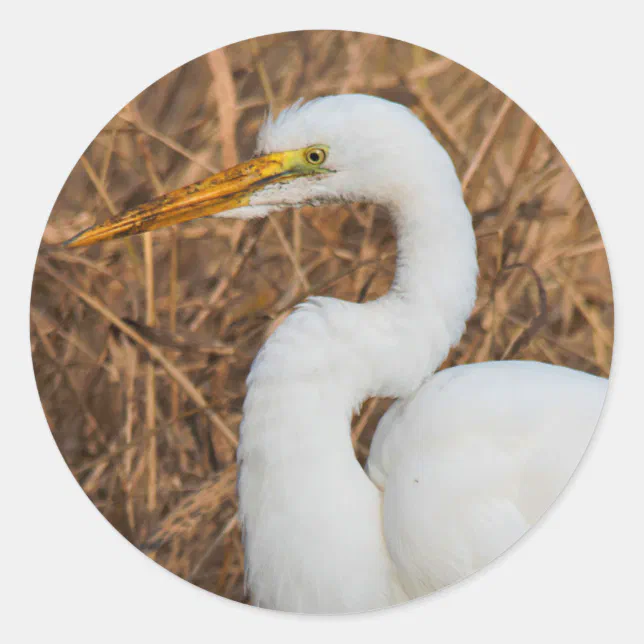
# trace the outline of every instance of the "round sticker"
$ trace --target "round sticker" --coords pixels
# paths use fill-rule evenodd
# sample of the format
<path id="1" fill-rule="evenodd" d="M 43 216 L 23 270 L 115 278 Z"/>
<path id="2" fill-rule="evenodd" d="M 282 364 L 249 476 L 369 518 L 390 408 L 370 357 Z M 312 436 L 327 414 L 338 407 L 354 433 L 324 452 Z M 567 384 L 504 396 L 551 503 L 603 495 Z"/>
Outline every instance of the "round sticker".
<path id="1" fill-rule="evenodd" d="M 438 54 L 398 41 L 363 33 L 312 31 L 277 34 L 239 43 L 186 63 L 134 97 L 89 143 L 61 191 L 45 231 L 34 276 L 31 313 L 34 367 L 41 400 L 58 447 L 82 488 L 111 525 L 151 559 L 183 579 L 232 600 L 295 613 L 351 613 L 392 606 L 457 583 L 503 554 L 542 517 L 570 479 L 592 436 L 605 398 L 613 341 L 612 285 L 601 236 L 586 197 L 560 152 L 528 114 L 486 80 Z"/>

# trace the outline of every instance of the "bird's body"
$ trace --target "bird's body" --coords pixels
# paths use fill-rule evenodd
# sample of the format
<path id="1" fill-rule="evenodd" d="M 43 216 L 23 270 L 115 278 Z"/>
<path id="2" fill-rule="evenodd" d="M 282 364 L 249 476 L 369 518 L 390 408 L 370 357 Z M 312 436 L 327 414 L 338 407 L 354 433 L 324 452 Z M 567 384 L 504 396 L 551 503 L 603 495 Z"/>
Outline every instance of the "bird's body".
<path id="1" fill-rule="evenodd" d="M 391 605 L 438 590 L 476 572 L 509 548 L 537 521 L 557 497 L 579 463 L 597 421 L 605 394 L 605 380 L 560 367 L 530 362 L 491 362 L 450 368 L 430 377 L 412 396 L 395 402 L 380 422 L 373 439 L 366 472 L 357 464 L 350 439 L 351 404 L 338 391 L 333 395 L 313 380 L 292 389 L 292 394 L 275 382 L 276 391 L 251 377 L 240 455 L 242 471 L 240 493 L 246 536 L 249 582 L 255 604 L 298 612 L 338 613 L 371 609 Z M 254 405 L 264 411 L 255 424 Z M 286 416 L 289 422 L 274 422 Z"/>
<path id="2" fill-rule="evenodd" d="M 606 380 L 572 370 L 534 362 L 491 362 L 454 367 L 437 373 L 410 398 L 394 404 L 378 426 L 369 457 L 368 470 L 371 480 L 382 490 L 385 537 L 403 587 L 409 597 L 417 597 L 453 583 L 484 567 L 516 542 L 542 516 L 563 489 L 582 458 L 600 414 L 606 390 Z"/>
<path id="3" fill-rule="evenodd" d="M 452 161 L 423 124 L 403 106 L 369 96 L 331 96 L 289 109 L 263 127 L 258 140 L 258 157 L 192 189 L 185 189 L 73 238 L 70 245 L 82 245 L 187 219 L 185 211 L 197 201 L 204 214 L 249 218 L 308 203 L 367 201 L 388 207 L 399 240 L 396 276 L 389 294 L 363 305 L 318 296 L 302 304 L 268 339 L 250 369 L 238 452 L 240 518 L 243 526 L 247 583 L 253 603 L 273 609 L 314 613 L 354 612 L 392 605 L 451 584 L 486 565 L 518 540 L 551 505 L 575 469 L 596 426 L 608 381 L 564 368 L 536 363 L 500 362 L 456 367 L 432 375 L 462 334 L 475 299 L 478 268 L 472 224 Z M 356 460 L 349 433 L 352 415 L 371 395 L 398 398 L 376 428 L 366 473 Z"/>

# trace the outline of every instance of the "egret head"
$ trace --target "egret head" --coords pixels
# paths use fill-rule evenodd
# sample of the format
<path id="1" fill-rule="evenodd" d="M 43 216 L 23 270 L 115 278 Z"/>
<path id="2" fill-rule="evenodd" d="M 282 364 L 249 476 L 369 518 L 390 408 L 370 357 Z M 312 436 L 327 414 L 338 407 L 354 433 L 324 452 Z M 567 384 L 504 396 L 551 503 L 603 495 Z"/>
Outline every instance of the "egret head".
<path id="1" fill-rule="evenodd" d="M 105 240 L 137 234 L 209 215 L 242 218 L 261 217 L 285 208 L 334 202 L 369 202 L 396 207 L 420 191 L 428 193 L 452 190 L 461 190 L 450 158 L 419 119 L 408 109 L 396 103 L 365 95 L 340 95 L 320 98 L 304 104 L 298 103 L 285 110 L 274 120 L 269 117 L 258 134 L 256 153 L 252 159 L 195 184 L 174 191 L 83 231 L 65 243 L 69 247 L 87 246 Z"/>

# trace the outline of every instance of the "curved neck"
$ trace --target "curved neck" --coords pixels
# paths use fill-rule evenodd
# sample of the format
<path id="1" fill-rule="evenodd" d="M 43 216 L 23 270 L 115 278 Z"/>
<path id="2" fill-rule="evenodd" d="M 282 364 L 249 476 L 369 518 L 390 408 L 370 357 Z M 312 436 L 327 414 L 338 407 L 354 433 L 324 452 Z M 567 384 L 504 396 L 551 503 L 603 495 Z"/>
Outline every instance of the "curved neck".
<path id="1" fill-rule="evenodd" d="M 329 298 L 312 298 L 299 308 L 276 330 L 257 356 L 249 377 L 238 456 L 240 513 L 244 528 L 247 580 L 255 603 L 291 611 L 328 612 L 374 608 L 403 600 L 382 534 L 380 495 L 355 458 L 350 436 L 351 416 L 365 398 L 375 395 L 400 397 L 409 395 L 441 364 L 451 345 L 459 339 L 475 297 L 477 264 L 471 220 L 460 195 L 439 212 L 428 211 L 427 203 L 409 203 L 392 211 L 398 234 L 398 264 L 391 292 L 379 299 L 362 305 Z"/>

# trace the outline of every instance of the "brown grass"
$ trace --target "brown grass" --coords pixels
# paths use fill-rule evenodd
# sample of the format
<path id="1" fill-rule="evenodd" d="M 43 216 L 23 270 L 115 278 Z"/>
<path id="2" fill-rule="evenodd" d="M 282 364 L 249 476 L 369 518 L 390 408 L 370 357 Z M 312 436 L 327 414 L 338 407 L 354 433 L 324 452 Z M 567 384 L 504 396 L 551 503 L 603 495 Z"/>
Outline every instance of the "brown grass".
<path id="1" fill-rule="evenodd" d="M 32 350 L 39 391 L 55 440 L 85 491 L 115 528 L 161 565 L 211 591 L 243 602 L 243 554 L 236 517 L 234 453 L 250 361 L 268 335 L 298 301 L 315 292 L 359 302 L 385 293 L 392 278 L 396 245 L 386 213 L 369 205 L 293 211 L 261 222 L 202 220 L 171 230 L 75 252 L 42 248 L 36 269 L 32 297 Z M 526 114 L 489 83 L 451 61 L 404 43 L 357 33 L 308 32 L 284 34 L 243 42 L 186 64 L 145 90 L 96 136 L 63 187 L 44 235 L 47 244 L 63 240 L 94 221 L 200 178 L 249 156 L 268 104 L 277 110 L 299 98 L 359 90 L 408 104 L 432 129 L 456 162 L 476 227 L 481 273 L 478 301 L 464 337 L 445 365 L 511 358 L 541 360 L 607 376 L 612 350 L 612 290 L 605 252 L 593 214 L 575 178 L 551 142 Z M 354 423 L 353 437 L 359 459 L 365 460 L 373 430 L 389 401 L 371 400 Z"/>

